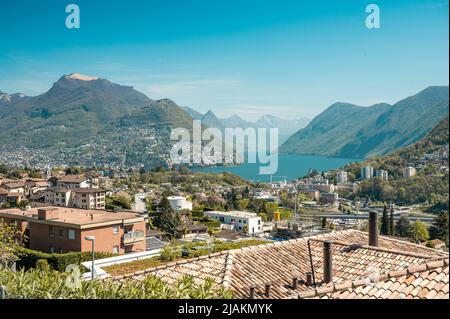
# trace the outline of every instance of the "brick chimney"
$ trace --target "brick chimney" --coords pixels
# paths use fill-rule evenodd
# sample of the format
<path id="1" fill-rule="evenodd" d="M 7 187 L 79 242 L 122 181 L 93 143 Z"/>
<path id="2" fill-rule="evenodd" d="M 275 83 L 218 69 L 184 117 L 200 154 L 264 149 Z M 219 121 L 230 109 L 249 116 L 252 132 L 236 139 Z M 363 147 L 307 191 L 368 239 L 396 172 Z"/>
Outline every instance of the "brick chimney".
<path id="1" fill-rule="evenodd" d="M 59 217 L 59 213 L 57 208 L 42 208 L 38 209 L 38 219 L 43 220 L 56 219 Z"/>

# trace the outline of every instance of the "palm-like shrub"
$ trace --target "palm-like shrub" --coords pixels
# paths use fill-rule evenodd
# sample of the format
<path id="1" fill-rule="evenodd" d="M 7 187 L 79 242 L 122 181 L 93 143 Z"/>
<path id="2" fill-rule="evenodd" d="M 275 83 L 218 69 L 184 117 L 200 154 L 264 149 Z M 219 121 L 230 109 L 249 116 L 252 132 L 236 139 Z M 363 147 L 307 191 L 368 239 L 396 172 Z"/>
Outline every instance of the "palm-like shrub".
<path id="1" fill-rule="evenodd" d="M 76 281 L 78 285 L 69 285 L 68 281 L 73 274 L 59 272 L 52 270 L 40 269 L 21 270 L 16 272 L 7 269 L 0 269 L 0 286 L 4 286 L 6 290 L 6 298 L 17 299 L 228 299 L 232 298 L 232 293 L 221 286 L 215 285 L 213 279 L 207 279 L 203 282 L 199 284 L 195 284 L 193 278 L 188 276 L 181 278 L 174 283 L 170 284 L 155 276 L 148 276 L 142 281 L 130 279 L 119 281 L 114 281 L 110 279 L 98 279 L 91 281 Z"/>

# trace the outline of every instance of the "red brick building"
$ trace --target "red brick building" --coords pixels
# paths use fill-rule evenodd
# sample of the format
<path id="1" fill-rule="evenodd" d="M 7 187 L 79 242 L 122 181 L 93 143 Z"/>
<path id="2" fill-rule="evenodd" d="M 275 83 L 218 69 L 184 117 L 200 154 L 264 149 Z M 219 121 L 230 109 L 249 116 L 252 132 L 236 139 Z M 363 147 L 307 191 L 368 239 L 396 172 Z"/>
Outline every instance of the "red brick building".
<path id="1" fill-rule="evenodd" d="M 121 254 L 146 250 L 146 226 L 144 218 L 138 214 L 127 212 L 110 212 L 102 210 L 90 210 L 60 207 L 51 206 L 49 207 L 33 208 L 25 210 L 17 209 L 6 209 L 0 210 L 0 219 L 7 223 L 15 223 L 28 237 L 28 244 L 30 249 L 51 253 L 59 253 L 91 251 L 91 242 L 86 240 L 85 236 L 95 236 L 94 250 L 98 252 L 107 252 Z"/>

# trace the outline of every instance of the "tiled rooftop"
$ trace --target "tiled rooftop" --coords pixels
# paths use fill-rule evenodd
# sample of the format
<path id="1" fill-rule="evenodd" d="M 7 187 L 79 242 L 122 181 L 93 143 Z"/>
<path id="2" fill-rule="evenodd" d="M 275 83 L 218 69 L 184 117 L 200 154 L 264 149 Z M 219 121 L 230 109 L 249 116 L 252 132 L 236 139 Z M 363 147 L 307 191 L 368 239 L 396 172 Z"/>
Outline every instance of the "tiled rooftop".
<path id="1" fill-rule="evenodd" d="M 83 174 L 79 174 L 77 175 L 68 175 L 62 176 L 59 180 L 58 178 L 58 182 L 75 183 L 80 183 L 85 181 L 89 179 Z"/>
<path id="2" fill-rule="evenodd" d="M 235 297 L 240 298 L 248 298 L 250 285 L 256 285 L 256 298 L 264 298 L 264 286 L 267 282 L 271 283 L 271 298 L 291 298 L 302 293 L 313 292 L 312 298 L 318 294 L 314 288 L 307 286 L 305 282 L 300 281 L 296 290 L 291 288 L 292 278 L 296 277 L 300 280 L 306 280 L 306 273 L 311 271 L 308 249 L 308 238 L 310 243 L 313 259 L 315 278 L 318 289 L 325 289 L 329 293 L 335 291 L 335 287 L 353 287 L 348 283 L 359 282 L 367 284 L 368 278 L 389 279 L 392 274 L 406 274 L 408 270 L 419 270 L 427 269 L 425 265 L 439 260 L 442 268 L 445 259 L 448 267 L 448 254 L 437 250 L 385 237 L 379 237 L 379 247 L 367 247 L 368 234 L 354 230 L 348 230 L 334 233 L 258 246 L 248 247 L 168 264 L 125 276 L 141 279 L 151 273 L 167 281 L 172 282 L 184 275 L 192 275 L 196 281 L 200 281 L 210 276 L 216 282 L 234 291 Z M 333 240 L 333 282 L 327 285 L 322 285 L 323 263 L 323 240 Z M 448 270 L 445 278 L 448 287 Z M 394 282 L 398 277 L 391 277 Z"/>
<path id="3" fill-rule="evenodd" d="M 449 270 L 448 261 L 441 260 L 411 267 L 398 271 L 392 271 L 385 275 L 379 278 L 375 277 L 367 278 L 367 280 L 351 281 L 338 285 L 333 285 L 323 289 L 312 290 L 298 294 L 298 298 L 330 299 L 449 299 Z"/>

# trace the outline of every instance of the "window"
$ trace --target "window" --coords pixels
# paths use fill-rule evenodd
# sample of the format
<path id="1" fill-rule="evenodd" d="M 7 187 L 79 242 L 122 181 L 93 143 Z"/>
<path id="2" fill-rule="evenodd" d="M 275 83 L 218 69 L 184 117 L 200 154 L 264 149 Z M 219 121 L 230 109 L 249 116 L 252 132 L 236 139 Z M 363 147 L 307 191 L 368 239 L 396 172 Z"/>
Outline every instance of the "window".
<path id="1" fill-rule="evenodd" d="M 113 226 L 113 234 L 116 235 L 119 233 L 119 226 Z"/>
<path id="2" fill-rule="evenodd" d="M 219 221 L 224 222 L 224 217 L 220 217 L 219 220 Z"/>
<path id="3" fill-rule="evenodd" d="M 53 230 L 53 226 L 49 226 L 49 237 L 53 237 L 54 234 Z"/>
<path id="4" fill-rule="evenodd" d="M 247 221 L 245 220 L 242 222 L 245 224 L 247 224 Z"/>
<path id="5" fill-rule="evenodd" d="M 114 254 L 119 254 L 119 246 L 114 246 L 112 252 Z"/>
<path id="6" fill-rule="evenodd" d="M 258 225 L 262 224 L 261 223 L 261 220 L 258 220 Z"/>
<path id="7" fill-rule="evenodd" d="M 68 233 L 68 239 L 71 240 L 75 240 L 75 230 L 71 229 L 69 229 L 67 235 Z"/>
<path id="8" fill-rule="evenodd" d="M 59 228 L 59 238 L 63 238 L 63 228 Z"/>

